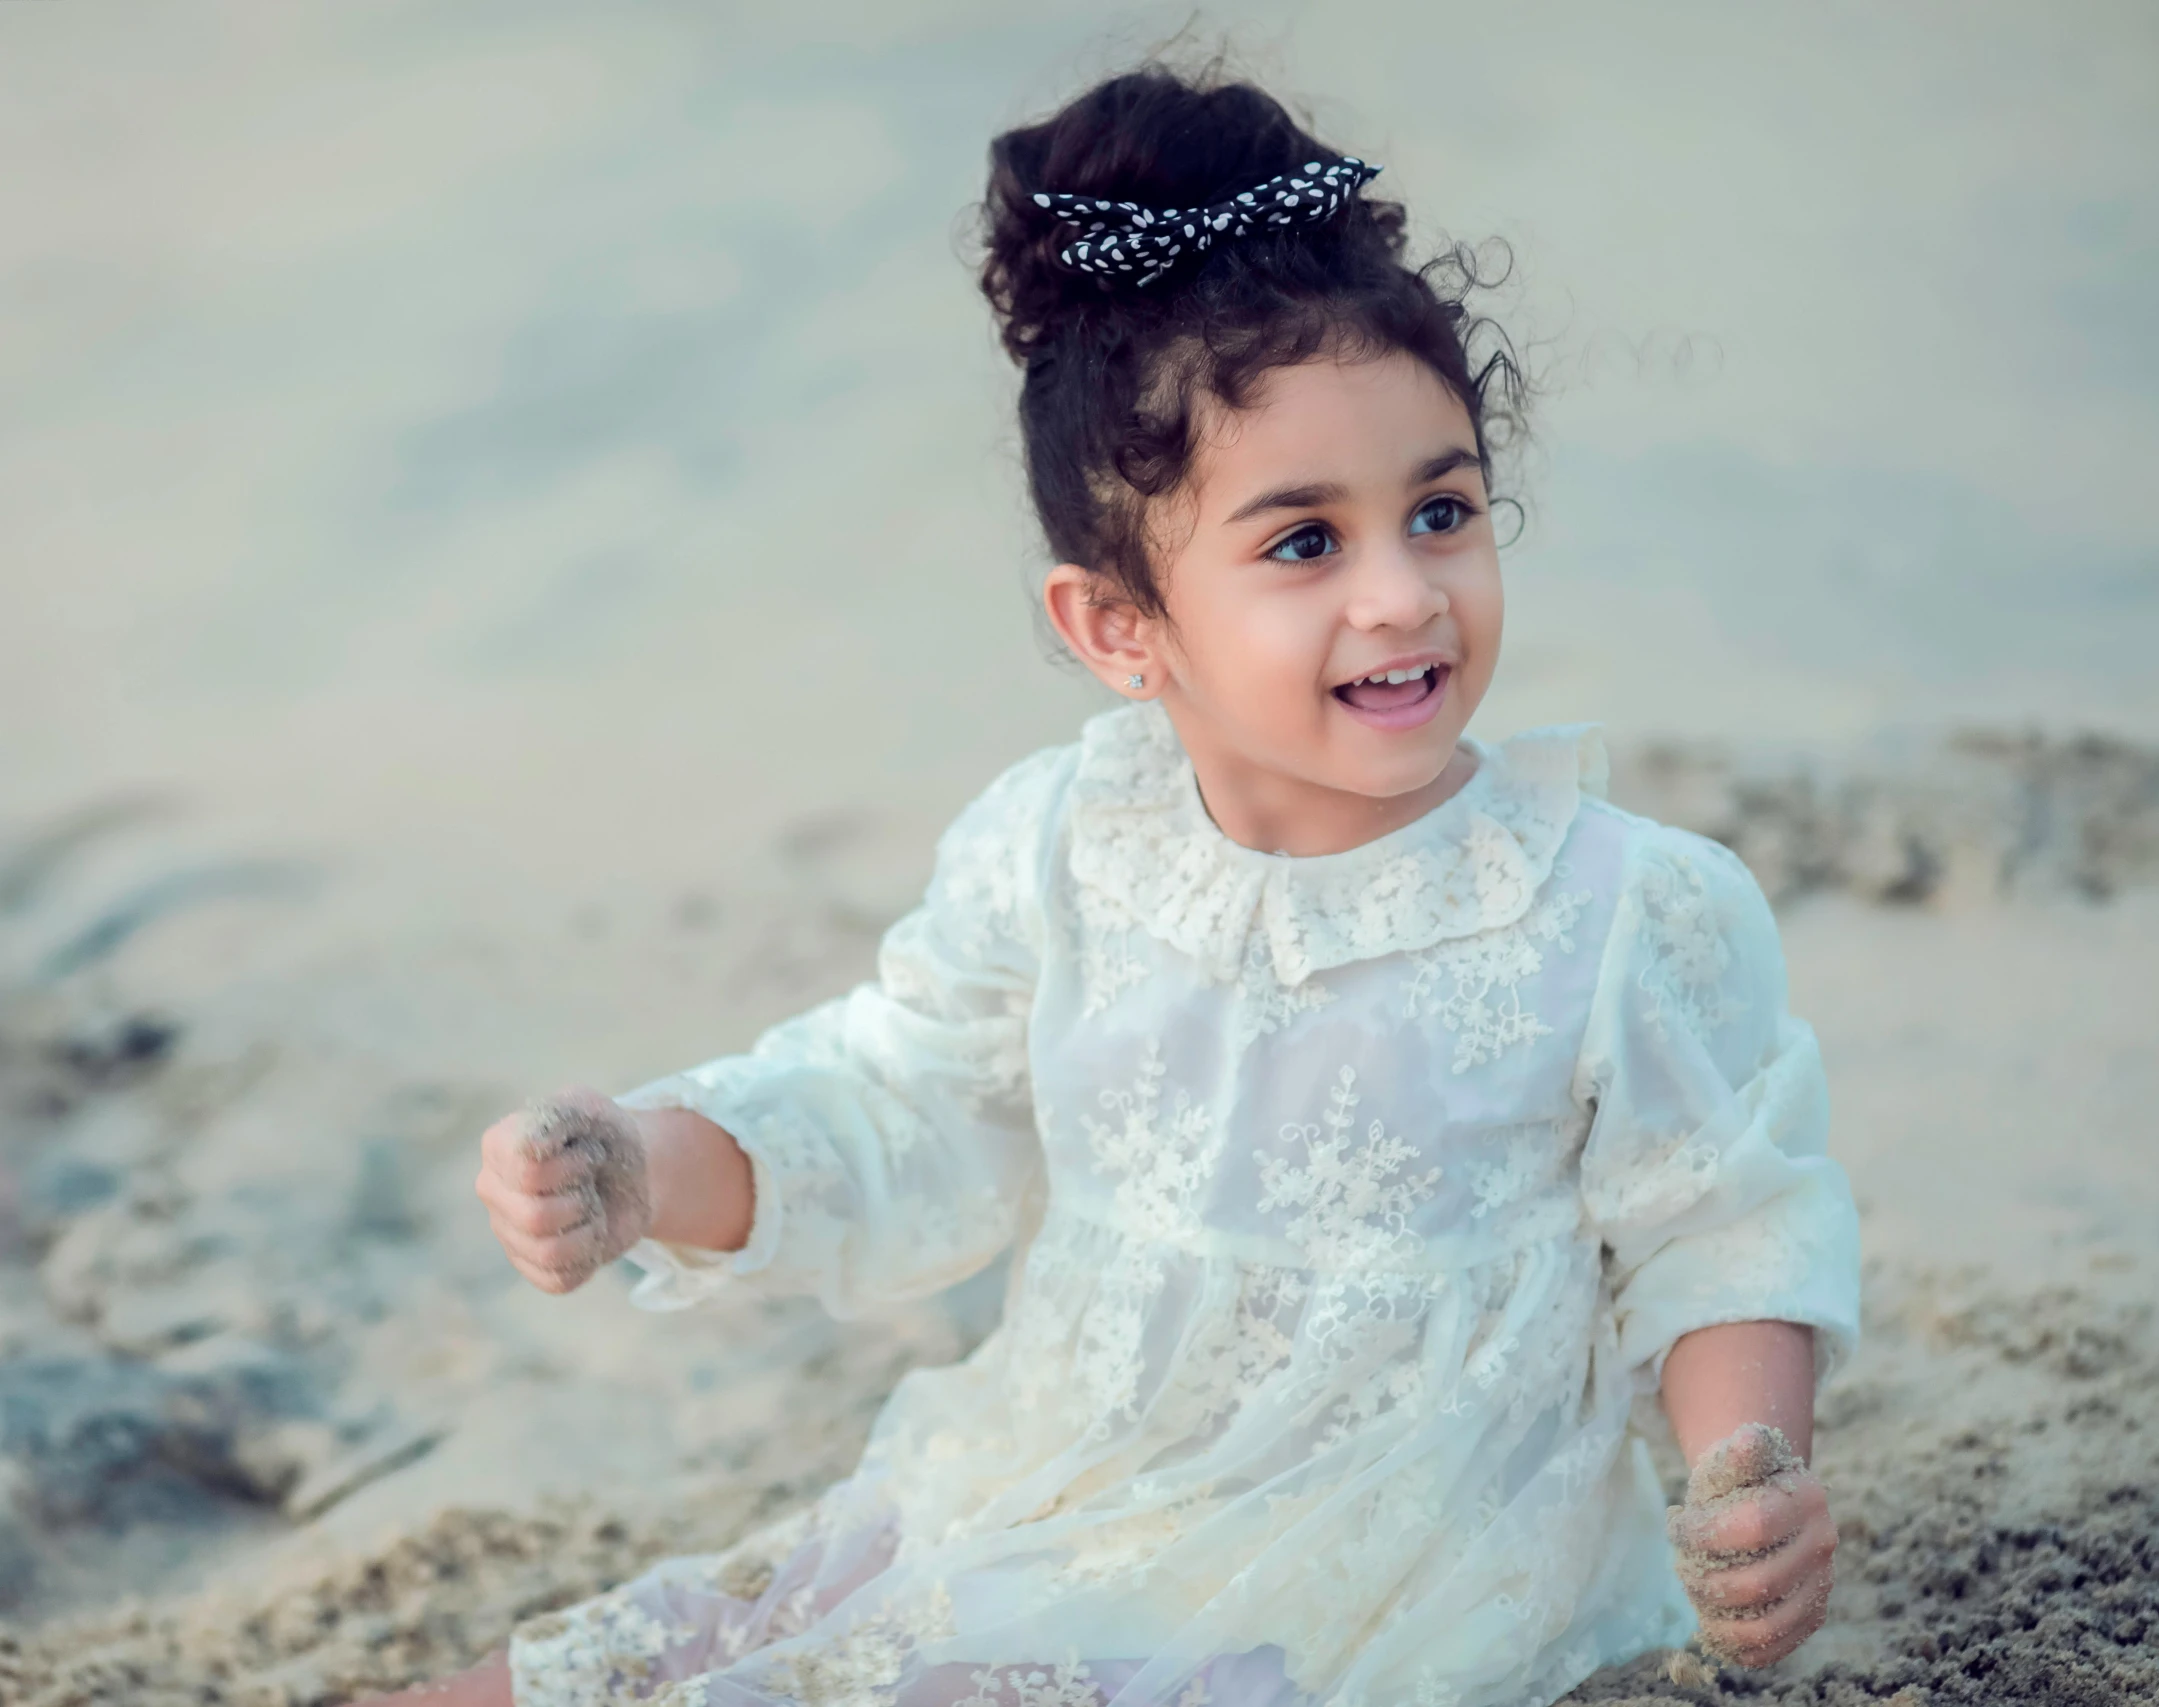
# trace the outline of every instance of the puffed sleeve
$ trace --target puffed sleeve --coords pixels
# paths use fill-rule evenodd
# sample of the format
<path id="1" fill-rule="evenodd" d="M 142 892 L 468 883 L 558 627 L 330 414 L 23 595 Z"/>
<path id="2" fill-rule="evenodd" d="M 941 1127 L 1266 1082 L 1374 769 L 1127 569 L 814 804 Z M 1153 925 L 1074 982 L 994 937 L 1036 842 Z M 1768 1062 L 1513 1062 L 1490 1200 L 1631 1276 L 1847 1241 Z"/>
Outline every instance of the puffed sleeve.
<path id="1" fill-rule="evenodd" d="M 1011 1240 L 1038 1179 L 1042 1160 L 1033 1118 L 1026 1034 L 1039 961 L 1044 833 L 1068 766 L 1056 749 L 1016 766 L 970 806 L 943 836 L 925 901 L 891 928 L 881 945 L 875 979 L 764 1034 L 747 1055 L 725 1057 L 643 1087 L 620 1099 L 627 1107 L 688 1107 L 734 1135 L 753 1163 L 756 1203 L 750 1236 L 741 1251 L 725 1255 L 645 1240 L 626 1254 L 647 1272 L 631 1297 L 647 1309 L 684 1308 L 748 1276 L 765 1292 L 813 1293 L 837 1316 L 935 1292 L 981 1269 Z"/>
<path id="2" fill-rule="evenodd" d="M 1829 1099 L 1813 1031 L 1788 1013 L 1784 958 L 1771 911 L 1753 877 L 1728 849 L 1681 831 L 1644 824 L 1630 841 L 1620 896 L 1588 1024 L 1575 1093 L 1595 1107 L 1580 1169 L 1585 1210 L 1604 1244 L 1622 1361 L 1652 1391 L 1672 1343 L 1694 1329 L 1736 1321 L 1781 1320 L 1814 1328 L 1818 1378 L 1842 1364 L 1856 1346 L 1859 1322 L 1859 1247 L 1856 1211 L 1844 1170 L 1826 1155 Z"/>

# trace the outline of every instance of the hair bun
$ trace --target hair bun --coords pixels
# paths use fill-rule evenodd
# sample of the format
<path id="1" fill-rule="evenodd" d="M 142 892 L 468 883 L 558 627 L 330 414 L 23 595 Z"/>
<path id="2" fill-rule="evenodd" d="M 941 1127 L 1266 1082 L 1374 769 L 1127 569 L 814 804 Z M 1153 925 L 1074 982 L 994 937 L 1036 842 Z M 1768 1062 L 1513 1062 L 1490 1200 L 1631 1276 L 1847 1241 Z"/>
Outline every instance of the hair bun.
<path id="1" fill-rule="evenodd" d="M 1004 345 L 1017 361 L 1031 358 L 1065 320 L 1120 286 L 1109 279 L 1077 270 L 1060 259 L 1075 238 L 1073 225 L 1037 199 L 1062 193 L 1158 208 L 1194 208 L 1221 200 L 1314 160 L 1340 157 L 1300 128 L 1278 101 L 1248 84 L 1193 84 L 1160 67 L 1151 67 L 1098 84 L 1044 123 L 1008 131 L 994 140 L 984 213 L 985 257 L 982 282 L 999 319 Z M 1166 278 L 1147 294 L 1170 294 Z"/>

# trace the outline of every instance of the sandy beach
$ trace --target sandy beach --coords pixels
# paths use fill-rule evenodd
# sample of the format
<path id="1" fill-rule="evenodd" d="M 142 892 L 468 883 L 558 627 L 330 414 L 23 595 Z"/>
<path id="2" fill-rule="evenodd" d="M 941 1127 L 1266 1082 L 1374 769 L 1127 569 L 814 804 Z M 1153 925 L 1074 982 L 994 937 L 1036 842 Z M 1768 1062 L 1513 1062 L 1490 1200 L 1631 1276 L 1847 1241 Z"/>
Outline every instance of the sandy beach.
<path id="1" fill-rule="evenodd" d="M 615 1085 L 698 1046 L 719 1049 L 865 971 L 876 929 L 902 901 L 847 875 L 919 867 L 920 848 L 834 848 L 806 832 L 772 847 L 767 882 L 571 911 L 548 930 L 408 926 L 416 896 L 354 921 L 319 896 L 264 892 L 180 906 L 100 950 L 175 868 L 143 823 L 59 825 L 10 849 L 14 947 L 0 1070 L 10 1111 L 4 1393 L 16 1512 L 0 1543 L 11 1607 L 0 1676 L 22 1702 L 329 1702 L 476 1658 L 517 1618 L 589 1593 L 662 1553 L 711 1549 L 847 1469 L 879 1398 L 908 1366 L 960 1354 L 993 1318 L 994 1279 L 884 1320 L 836 1326 L 809 1303 L 758 1303 L 664 1318 L 629 1309 L 625 1269 L 562 1301 L 514 1278 L 467 1200 L 477 1126 L 568 1057 Z M 1796 1005 L 1820 1025 L 1870 1248 L 1868 1345 L 1826 1400 L 1819 1460 L 1843 1513 L 1847 1560 L 1830 1629 L 1746 1695 L 1781 1701 L 2090 1702 L 2149 1698 L 2159 1523 L 2159 1337 L 2147 973 L 2159 936 L 2159 755 L 2138 752 L 2110 791 L 2047 821 L 2076 850 L 2106 849 L 2104 900 L 2063 879 L 2078 866 L 2027 824 L 1976 844 L 1942 829 L 1941 798 L 1819 766 L 1809 795 L 1785 760 L 1726 766 L 1666 750 L 1623 769 L 1622 783 L 1721 826 L 1783 893 Z M 1964 878 L 1964 893 L 1885 901 L 1860 856 L 1885 838 Z M 119 900 L 21 954 L 43 914 L 97 866 Z M 1647 1665 L 1594 1685 L 1585 1699 L 1720 1699 Z M 1814 875 L 1779 875 L 1773 852 L 1810 823 Z M 72 954 L 96 958 L 58 981 L 33 974 Z M 1956 827 L 1986 822 L 1967 792 Z"/>
<path id="2" fill-rule="evenodd" d="M 252 7 L 0 7 L 0 146 L 35 165 L 0 191 L 0 1610 L 0 1702 L 324 1706 L 470 1662 L 525 1618 L 795 1506 L 850 1466 L 878 1402 L 906 1368 L 961 1355 L 995 1319 L 996 1277 L 874 1322 L 757 1300 L 666 1318 L 631 1310 L 624 1268 L 557 1300 L 515 1278 L 470 1194 L 480 1128 L 533 1093 L 576 1081 L 617 1089 L 724 1050 L 866 974 L 879 932 L 914 901 L 941 824 L 1003 764 L 1073 733 L 1098 696 L 1043 654 L 1003 371 L 963 261 L 986 137 L 1184 25 L 1181 11 L 977 5 L 433 9 L 402 2 L 357 10 Z M 2159 671 L 2159 540 L 2145 475 L 2159 447 L 2147 270 L 2159 221 L 2159 31 L 2137 6 L 1907 8 L 1888 16 L 1548 4 L 1485 14 L 1363 1 L 1217 9 L 1201 21 L 1387 171 L 1427 237 L 1505 238 L 1517 273 L 1492 299 L 1539 376 L 1538 437 L 1510 474 L 1529 519 L 1511 552 L 1508 656 L 1477 733 L 1594 716 L 1611 735 L 1617 799 L 1735 845 L 1778 904 L 1799 1012 L 1819 1029 L 1868 1247 L 1867 1344 L 1825 1399 L 1818 1457 L 1845 1535 L 1830 1627 L 1760 1676 L 1645 1660 L 1584 1686 L 1583 1701 L 2115 1705 L 2159 1700 Z"/>

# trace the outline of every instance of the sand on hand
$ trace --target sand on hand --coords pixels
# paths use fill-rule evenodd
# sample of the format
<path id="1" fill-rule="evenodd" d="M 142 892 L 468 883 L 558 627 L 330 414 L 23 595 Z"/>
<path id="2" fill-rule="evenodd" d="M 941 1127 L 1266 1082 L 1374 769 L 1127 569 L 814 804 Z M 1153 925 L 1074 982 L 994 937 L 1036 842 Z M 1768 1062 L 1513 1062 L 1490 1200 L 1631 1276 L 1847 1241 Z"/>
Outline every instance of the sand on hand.
<path id="1" fill-rule="evenodd" d="M 578 1201 L 584 1214 L 570 1235 L 574 1256 L 570 1266 L 560 1271 L 575 1284 L 627 1250 L 651 1224 L 651 1210 L 644 1150 L 631 1118 L 617 1103 L 595 1092 L 573 1091 L 534 1101 L 524 1113 L 520 1149 L 528 1161 L 564 1160 L 570 1173 L 563 1191 Z"/>
<path id="2" fill-rule="evenodd" d="M 1700 1554 L 1686 1538 L 1695 1528 L 1682 1520 L 1722 1512 L 1739 1503 L 1738 1497 L 1787 1473 L 1805 1471 L 1805 1463 L 1780 1429 L 1765 1424 L 1748 1424 L 1711 1448 L 1689 1474 L 1685 1505 L 1671 1508 L 1672 1539 L 1684 1557 Z"/>
<path id="3" fill-rule="evenodd" d="M 1781 1430 L 1769 1425 L 1747 1424 L 1706 1452 L 1689 1476 L 1685 1504 L 1668 1507 L 1667 1526 L 1681 1578 L 1691 1592 L 1717 1573 L 1765 1556 L 1774 1549 L 1739 1554 L 1709 1544 L 1718 1520 L 1746 1503 L 1765 1487 L 1789 1485 L 1808 1474 L 1805 1463 Z M 1716 1659 L 1745 1664 L 1744 1655 L 1721 1639 L 1712 1625 L 1705 1621 L 1698 1637 L 1702 1649 Z"/>

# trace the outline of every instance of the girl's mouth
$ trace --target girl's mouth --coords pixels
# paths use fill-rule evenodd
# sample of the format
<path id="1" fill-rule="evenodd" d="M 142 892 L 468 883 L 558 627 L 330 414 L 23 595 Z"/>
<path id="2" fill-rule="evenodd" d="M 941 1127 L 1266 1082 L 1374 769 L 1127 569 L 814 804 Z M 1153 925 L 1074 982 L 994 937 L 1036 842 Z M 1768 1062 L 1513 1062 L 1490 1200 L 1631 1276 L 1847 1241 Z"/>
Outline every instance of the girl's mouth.
<path id="1" fill-rule="evenodd" d="M 1358 720 L 1371 726 L 1393 730 L 1412 728 L 1428 720 L 1439 709 L 1452 668 L 1445 663 L 1434 663 L 1407 670 L 1397 669 L 1338 686 L 1331 693 Z"/>

